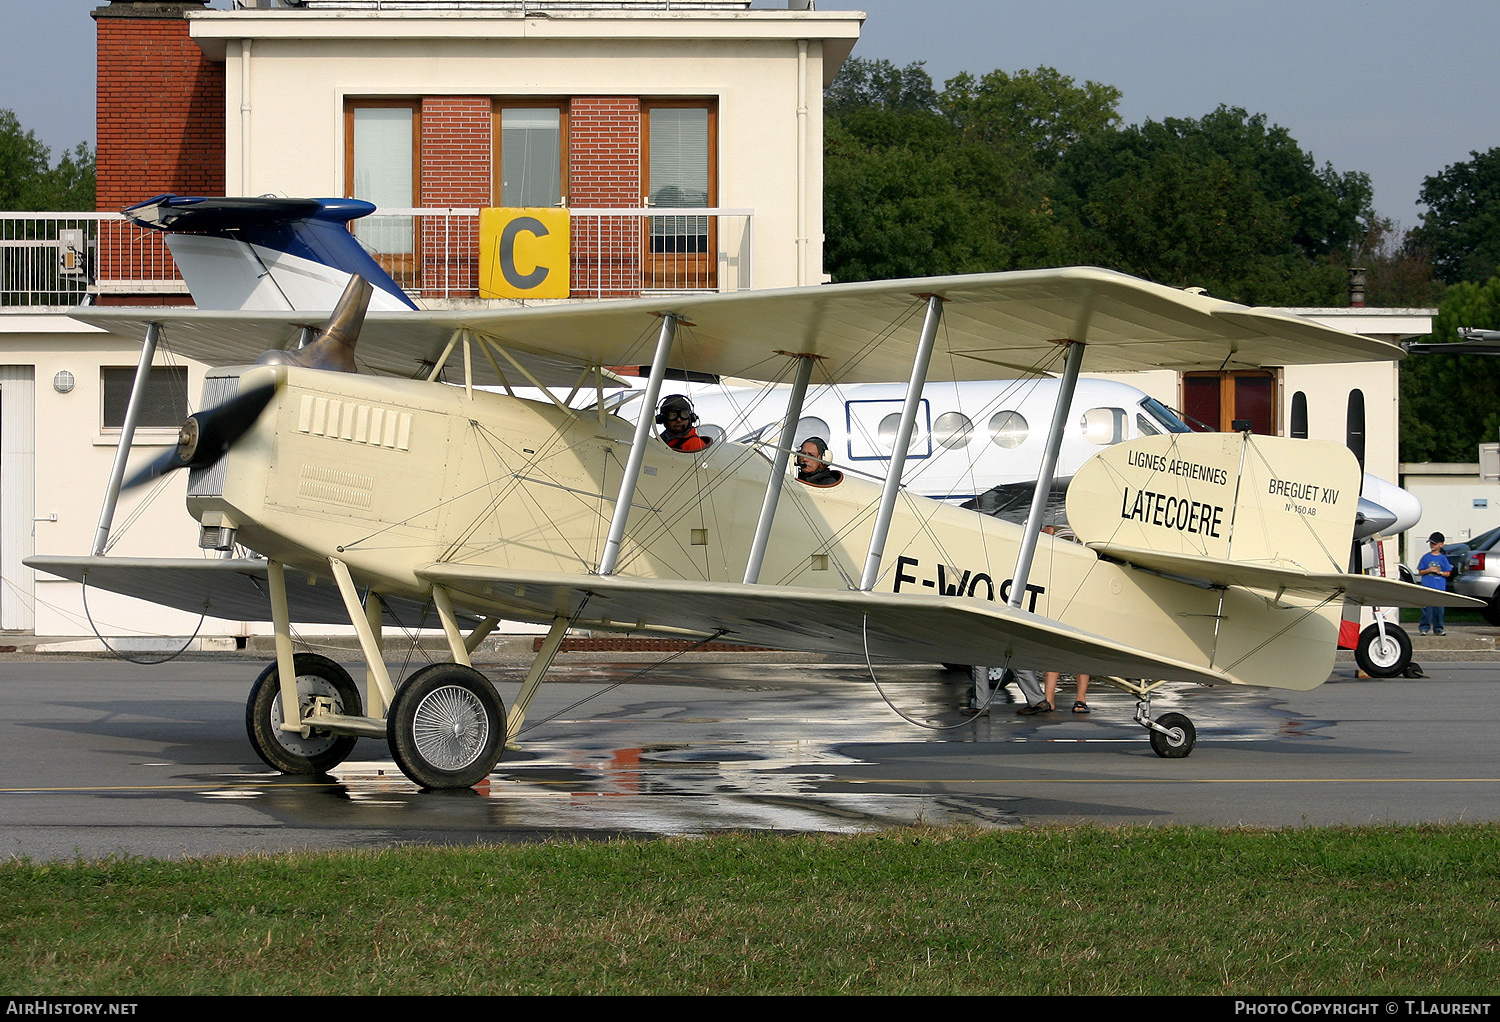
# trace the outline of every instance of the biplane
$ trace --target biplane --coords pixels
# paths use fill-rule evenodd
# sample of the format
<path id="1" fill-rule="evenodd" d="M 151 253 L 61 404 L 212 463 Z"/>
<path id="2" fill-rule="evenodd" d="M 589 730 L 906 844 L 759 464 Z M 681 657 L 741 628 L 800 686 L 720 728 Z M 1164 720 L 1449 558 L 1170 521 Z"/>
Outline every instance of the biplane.
<path id="1" fill-rule="evenodd" d="M 399 769 L 423 788 L 471 787 L 494 769 L 570 628 L 619 631 L 863 656 L 1088 672 L 1131 693 L 1158 756 L 1187 756 L 1197 738 L 1183 714 L 1151 715 L 1151 694 L 1169 682 L 1313 689 L 1330 675 L 1342 603 L 1470 606 L 1475 600 L 1345 571 L 1360 493 L 1359 464 L 1342 445 L 1238 433 L 1153 435 L 1114 445 L 1081 467 L 1067 490 L 1066 514 L 1081 543 L 1053 541 L 1035 511 L 1022 526 L 904 490 L 903 472 L 925 383 L 1054 374 L 1062 381 L 1035 498 L 1049 490 L 1068 401 L 1082 371 L 1221 369 L 1400 358 L 1400 348 L 1268 310 L 1252 309 L 1099 269 L 1069 268 L 725 294 L 681 294 L 593 303 L 459 311 L 367 311 L 371 285 L 355 274 L 325 325 L 295 311 L 83 309 L 73 315 L 118 335 L 147 338 L 141 365 L 163 335 L 179 353 L 214 364 L 201 411 L 184 425 L 179 445 L 136 477 L 189 469 L 187 505 L 214 560 L 32 557 L 29 565 L 94 586 L 213 616 L 272 621 L 277 657 L 250 687 L 246 729 L 259 758 L 284 773 L 325 773 L 347 757 L 359 737 L 384 738 Z M 778 436 L 747 444 L 722 440 L 691 454 L 664 445 L 649 414 L 632 423 L 604 410 L 611 366 L 646 365 L 643 407 L 656 408 L 670 377 L 685 371 L 791 383 Z M 884 480 L 848 476 L 835 487 L 803 487 L 788 472 L 795 427 L 814 376 L 821 382 L 908 380 Z M 511 707 L 471 662 L 471 650 L 502 621 L 543 623 L 549 630 Z M 442 625 L 450 657 L 394 684 L 381 655 L 381 631 L 396 611 L 430 604 Z M 293 650 L 292 621 L 351 623 L 367 664 L 365 691 L 332 659 Z M 585 411 L 553 392 L 592 387 L 601 400 Z M 524 385 L 547 399 L 516 396 Z"/>

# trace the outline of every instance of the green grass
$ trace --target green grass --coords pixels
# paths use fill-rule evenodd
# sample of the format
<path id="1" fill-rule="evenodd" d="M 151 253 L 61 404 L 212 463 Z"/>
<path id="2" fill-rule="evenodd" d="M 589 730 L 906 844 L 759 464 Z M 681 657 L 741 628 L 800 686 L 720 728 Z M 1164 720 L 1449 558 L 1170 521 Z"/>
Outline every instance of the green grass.
<path id="1" fill-rule="evenodd" d="M 0 863 L 0 988 L 11 994 L 458 994 L 837 993 L 1494 994 L 1500 987 L 1500 825 L 1254 830 L 1196 828 L 1055 828 L 995 831 L 913 829 L 850 837 L 737 834 L 698 839 L 309 854 L 179 862 L 130 859 L 97 863 Z"/>

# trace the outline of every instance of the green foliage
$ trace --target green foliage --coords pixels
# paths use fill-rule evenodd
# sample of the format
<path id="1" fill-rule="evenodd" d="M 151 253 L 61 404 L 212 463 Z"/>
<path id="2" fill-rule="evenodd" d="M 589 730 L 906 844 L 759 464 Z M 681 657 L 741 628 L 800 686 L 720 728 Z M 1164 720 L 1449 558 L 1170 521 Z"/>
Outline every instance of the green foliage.
<path id="1" fill-rule="evenodd" d="M 0 211 L 93 211 L 95 195 L 95 172 L 94 157 L 84 142 L 63 154 L 56 166 L 51 165 L 51 150 L 39 141 L 33 132 L 24 129 L 12 111 L 0 109 Z"/>
<path id="2" fill-rule="evenodd" d="M 1419 199 L 1430 208 L 1413 234 L 1419 243 L 1431 249 L 1433 262 L 1438 276 L 1448 283 L 1484 281 L 1500 273 L 1500 146 L 1481 153 L 1471 151 L 1472 160 L 1451 165 L 1435 176 L 1425 178 Z"/>
<path id="3" fill-rule="evenodd" d="M 1222 107 L 1200 120 L 1171 118 L 1093 135 L 1079 143 L 1058 166 L 1059 200 L 1075 209 L 1083 227 L 1079 241 L 1084 259 L 1177 286 L 1202 286 L 1217 297 L 1261 305 L 1336 305 L 1348 286 L 1340 255 L 1366 233 L 1373 218 L 1371 185 L 1366 174 L 1339 174 L 1330 167 L 1318 168 L 1285 130 L 1239 108 Z"/>
<path id="4" fill-rule="evenodd" d="M 888 61 L 855 59 L 848 60 L 828 93 L 825 156 L 825 262 L 835 280 L 882 279 L 1048 265 L 1069 261 L 1069 230 L 1058 220 L 1034 171 L 1037 163 L 1071 142 L 1070 129 L 1043 130 L 1017 97 L 1023 93 L 1052 110 L 1066 111 L 1073 126 L 1094 120 L 1112 124 L 1114 91 L 1090 83 L 1081 90 L 1049 68 L 1010 77 L 997 72 L 979 81 L 963 75 L 939 94 L 920 63 L 898 69 Z"/>
<path id="5" fill-rule="evenodd" d="M 948 81 L 938 102 L 951 125 L 965 142 L 977 142 L 992 146 L 1010 160 L 1023 161 L 1033 172 L 1052 168 L 1078 141 L 1118 125 L 1119 117 L 1116 108 L 1122 94 L 1113 87 L 1090 81 L 1080 86 L 1050 67 L 1010 74 L 997 69 L 978 79 L 966 72 Z"/>
<path id="6" fill-rule="evenodd" d="M 1428 308 L 1438 306 L 1445 287 L 1435 278 L 1430 253 L 1410 232 L 1404 239 L 1397 235 L 1395 225 L 1389 218 L 1377 218 L 1369 224 L 1364 237 L 1348 253 L 1349 265 L 1364 267 L 1367 272 L 1367 305 L 1378 307 Z"/>
<path id="7" fill-rule="evenodd" d="M 1430 354 L 1409 356 L 1400 366 L 1400 458 L 1406 462 L 1471 462 L 1477 460 L 1477 444 L 1500 440 L 1500 359 L 1488 356 Z M 1500 329 L 1500 277 L 1493 277 L 1483 283 L 1462 282 L 1449 288 L 1440 306 L 1429 343 L 1457 342 L 1459 328 Z"/>
<path id="8" fill-rule="evenodd" d="M 1379 233 L 1368 175 L 1319 167 L 1286 130 L 1240 108 L 1221 107 L 1200 120 L 1173 118 L 1120 128 L 1117 89 L 1095 82 L 1079 83 L 1053 69 L 958 75 L 937 91 L 920 62 L 899 68 L 887 61 L 851 59 L 827 94 L 828 126 L 825 153 L 826 266 L 838 281 L 1088 263 L 1119 269 L 1167 284 L 1203 287 L 1216 296 L 1253 304 L 1330 305 L 1346 300 L 1348 259 L 1387 237 Z M 1432 295 L 1426 261 L 1404 250 L 1375 262 L 1369 301 Z"/>

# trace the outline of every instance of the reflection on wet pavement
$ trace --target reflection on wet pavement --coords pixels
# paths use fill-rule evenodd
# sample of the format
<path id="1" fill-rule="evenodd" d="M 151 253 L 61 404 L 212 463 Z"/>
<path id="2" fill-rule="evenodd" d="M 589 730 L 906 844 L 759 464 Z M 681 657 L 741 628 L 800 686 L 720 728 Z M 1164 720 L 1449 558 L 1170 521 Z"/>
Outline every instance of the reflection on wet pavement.
<path id="1" fill-rule="evenodd" d="M 1017 826 L 1014 796 L 946 791 L 943 785 L 911 784 L 911 791 L 857 792 L 862 750 L 942 743 L 987 759 L 986 746 L 1036 743 L 1145 746 L 1147 733 L 1132 720 L 1135 699 L 1099 686 L 1089 694 L 1094 714 L 1018 718 L 1010 692 L 998 693 L 989 715 L 953 730 L 964 679 L 926 667 L 880 667 L 881 688 L 903 715 L 931 721 L 932 731 L 908 724 L 878 696 L 863 668 L 821 665 L 699 665 L 680 673 L 664 668 L 626 686 L 608 687 L 639 672 L 636 665 L 592 665 L 558 669 L 533 706 L 519 752 L 508 753 L 488 780 L 472 792 L 421 793 L 385 758 L 348 761 L 321 785 L 268 774 L 265 782 L 201 789 L 202 798 L 250 800 L 290 824 L 400 828 L 655 834 L 691 834 L 733 829 L 851 832 L 918 823 Z M 1262 692 L 1178 688 L 1156 695 L 1152 712 L 1187 711 L 1198 726 L 1200 741 L 1313 740 L 1329 722 L 1288 719 Z M 509 705 L 521 673 L 490 671 Z M 378 742 L 360 743 L 365 755 L 384 756 Z"/>

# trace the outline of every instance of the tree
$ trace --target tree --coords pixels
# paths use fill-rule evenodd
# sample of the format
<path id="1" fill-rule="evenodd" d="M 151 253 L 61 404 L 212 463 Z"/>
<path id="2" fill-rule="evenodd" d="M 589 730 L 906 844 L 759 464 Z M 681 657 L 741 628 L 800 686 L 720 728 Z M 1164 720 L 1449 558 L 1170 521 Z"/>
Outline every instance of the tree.
<path id="1" fill-rule="evenodd" d="M 1081 86 L 1049 66 L 1010 75 L 999 69 L 978 78 L 966 72 L 948 81 L 938 101 L 944 115 L 964 140 L 991 145 L 1013 159 L 1026 159 L 1035 170 L 1051 169 L 1076 142 L 1116 126 L 1120 119 L 1116 108 L 1121 96 L 1119 89 L 1088 80 Z"/>
<path id="2" fill-rule="evenodd" d="M 51 165 L 51 150 L 38 140 L 33 132 L 24 129 L 12 111 L 0 109 L 0 209 L 11 211 L 92 211 L 94 204 L 95 161 L 86 144 L 81 143 L 63 155 L 56 166 Z"/>
<path id="3" fill-rule="evenodd" d="M 1009 77 L 997 72 L 979 80 L 962 75 L 939 94 L 920 62 L 897 68 L 888 61 L 851 60 L 846 63 L 828 92 L 825 149 L 825 263 L 835 280 L 879 279 L 937 273 L 977 272 L 1066 262 L 1069 235 L 1040 185 L 1036 167 L 1079 137 L 1091 116 L 1108 123 L 1113 117 L 1113 91 L 1092 85 L 1077 90 L 1071 80 L 1048 68 Z M 1070 126 L 1047 129 L 1043 114 L 1023 115 L 1015 96 L 1022 92 L 1036 99 L 1040 109 L 1069 110 Z"/>
<path id="4" fill-rule="evenodd" d="M 1069 208 L 1078 222 L 1078 247 L 1084 259 L 1177 286 L 1202 286 L 1215 296 L 1251 304 L 1320 305 L 1339 302 L 1347 291 L 1346 254 L 1374 220 L 1369 176 L 1361 173 L 1338 174 L 1330 165 L 1319 169 L 1284 128 L 1268 125 L 1265 116 L 1222 106 L 1200 120 L 1173 118 L 1090 135 L 1069 149 L 1056 166 L 1057 202 Z"/>
<path id="5" fill-rule="evenodd" d="M 1430 252 L 1416 240 L 1412 231 L 1404 238 L 1397 235 L 1394 223 L 1388 218 L 1378 217 L 1370 223 L 1364 236 L 1351 246 L 1347 259 L 1349 266 L 1366 268 L 1367 274 L 1366 304 L 1375 307 L 1436 307 L 1443 296 L 1444 286 L 1435 278 Z"/>
<path id="6" fill-rule="evenodd" d="M 1402 461 L 1470 462 L 1476 460 L 1478 443 L 1500 440 L 1500 358 L 1490 356 L 1429 354 L 1408 356 L 1400 365 L 1400 441 Z M 1481 282 L 1461 282 L 1449 288 L 1440 306 L 1428 342 L 1437 343 L 1457 341 L 1460 327 L 1500 329 L 1500 277 Z"/>
<path id="7" fill-rule="evenodd" d="M 1417 241 L 1431 250 L 1435 270 L 1440 278 L 1449 284 L 1461 281 L 1484 281 L 1500 273 L 1500 146 L 1481 153 L 1471 152 L 1471 160 L 1450 165 L 1437 175 L 1424 179 L 1419 201 L 1429 207 L 1414 235 Z"/>

